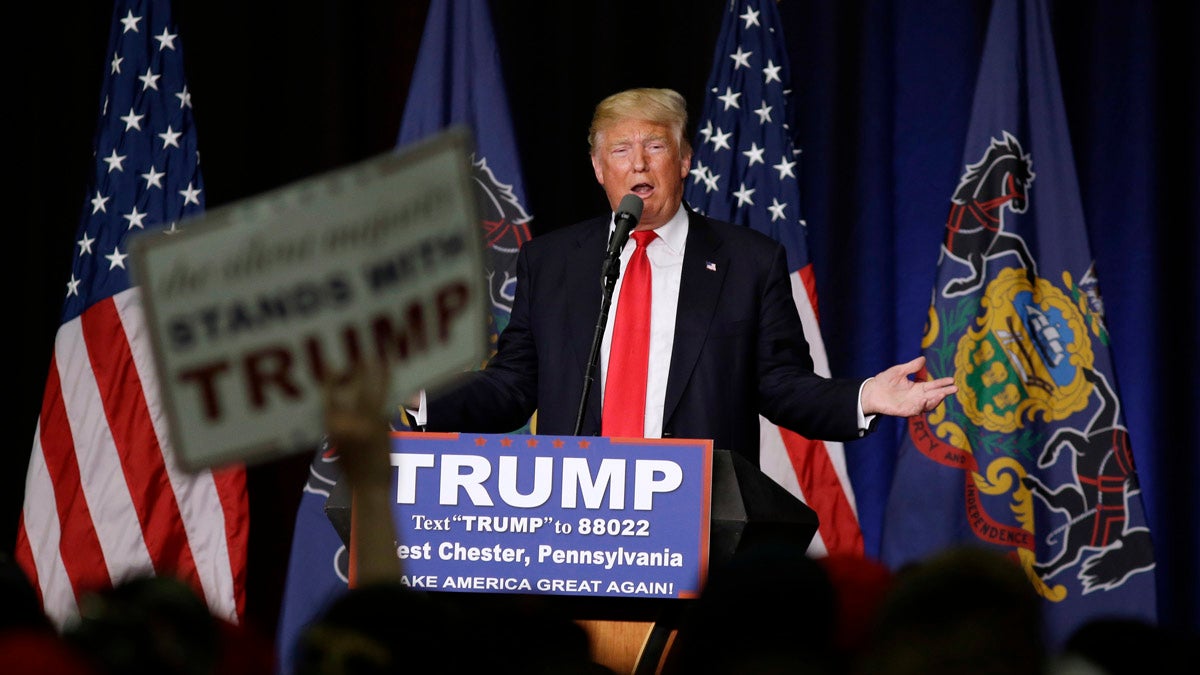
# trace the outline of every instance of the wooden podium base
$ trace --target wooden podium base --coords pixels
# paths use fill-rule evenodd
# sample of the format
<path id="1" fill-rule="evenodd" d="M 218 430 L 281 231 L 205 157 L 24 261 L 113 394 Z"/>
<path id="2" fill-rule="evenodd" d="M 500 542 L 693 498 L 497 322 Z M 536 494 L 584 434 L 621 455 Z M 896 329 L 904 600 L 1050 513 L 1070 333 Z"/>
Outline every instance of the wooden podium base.
<path id="1" fill-rule="evenodd" d="M 655 622 L 604 620 L 576 620 L 587 632 L 593 660 L 613 670 L 618 675 L 648 675 L 661 673 L 662 667 L 675 636 L 675 630 L 671 629 L 663 641 L 665 629 L 661 626 L 656 627 Z"/>

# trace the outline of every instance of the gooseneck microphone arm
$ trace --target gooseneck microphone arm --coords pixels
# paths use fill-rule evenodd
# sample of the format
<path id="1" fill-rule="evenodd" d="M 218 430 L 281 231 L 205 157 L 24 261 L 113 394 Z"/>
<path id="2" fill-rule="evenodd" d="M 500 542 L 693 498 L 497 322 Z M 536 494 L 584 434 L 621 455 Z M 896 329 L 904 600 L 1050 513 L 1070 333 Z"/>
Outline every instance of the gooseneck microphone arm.
<path id="1" fill-rule="evenodd" d="M 620 274 L 620 255 L 631 233 L 636 226 L 643 209 L 643 200 L 636 195 L 628 193 L 621 201 L 614 216 L 614 230 L 610 239 L 601 277 L 602 293 L 601 305 L 584 378 L 583 386 L 573 435 L 580 435 L 592 386 L 598 366 L 600 351 L 611 305 L 613 291 Z"/>

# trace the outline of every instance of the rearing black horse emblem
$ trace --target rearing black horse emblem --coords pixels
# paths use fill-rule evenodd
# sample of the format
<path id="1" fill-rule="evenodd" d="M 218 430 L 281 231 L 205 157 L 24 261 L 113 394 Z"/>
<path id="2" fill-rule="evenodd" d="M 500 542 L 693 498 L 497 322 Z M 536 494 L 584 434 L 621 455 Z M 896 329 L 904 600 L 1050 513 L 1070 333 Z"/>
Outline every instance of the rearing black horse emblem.
<path id="1" fill-rule="evenodd" d="M 945 285 L 942 293 L 947 297 L 970 293 L 979 288 L 986 279 L 985 268 L 988 261 L 1007 254 L 1017 255 L 1030 278 L 1036 277 L 1036 265 L 1023 239 L 1004 228 L 1004 213 L 1006 209 L 1016 213 L 1024 213 L 1028 203 L 1028 190 L 1035 176 L 1031 168 L 1031 161 L 1016 138 L 1006 131 L 1001 139 L 993 139 L 980 161 L 967 166 L 954 195 L 946 227 L 944 247 L 947 254 L 970 267 L 970 275 L 952 280 Z"/>
<path id="2" fill-rule="evenodd" d="M 1037 563 L 1033 569 L 1044 581 L 1083 560 L 1077 573 L 1084 593 L 1118 587 L 1132 574 L 1152 569 L 1155 564 L 1149 528 L 1132 525 L 1127 501 L 1140 491 L 1128 432 L 1120 418 L 1119 402 L 1113 388 L 1102 374 L 1090 368 L 1082 368 L 1082 376 L 1091 383 L 1100 405 L 1085 429 L 1059 428 L 1045 445 L 1036 465 L 1043 470 L 1052 467 L 1064 453 L 1069 458 L 1072 480 L 1055 485 L 1046 483 L 1031 473 L 1023 478 L 1023 484 L 1065 522 L 1044 538 L 1048 545 L 1060 545 L 1059 551 L 1050 561 Z"/>

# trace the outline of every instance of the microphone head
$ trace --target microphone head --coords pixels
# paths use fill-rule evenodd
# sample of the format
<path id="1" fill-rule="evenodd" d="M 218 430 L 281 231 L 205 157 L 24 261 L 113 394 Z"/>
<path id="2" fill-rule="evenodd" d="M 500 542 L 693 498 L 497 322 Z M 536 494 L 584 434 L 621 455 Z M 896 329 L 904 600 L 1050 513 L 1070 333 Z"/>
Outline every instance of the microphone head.
<path id="1" fill-rule="evenodd" d="M 620 202 L 617 209 L 617 214 L 627 214 L 632 217 L 634 222 L 640 219 L 643 209 L 644 203 L 642 199 L 635 194 L 631 193 L 624 196 Z"/>

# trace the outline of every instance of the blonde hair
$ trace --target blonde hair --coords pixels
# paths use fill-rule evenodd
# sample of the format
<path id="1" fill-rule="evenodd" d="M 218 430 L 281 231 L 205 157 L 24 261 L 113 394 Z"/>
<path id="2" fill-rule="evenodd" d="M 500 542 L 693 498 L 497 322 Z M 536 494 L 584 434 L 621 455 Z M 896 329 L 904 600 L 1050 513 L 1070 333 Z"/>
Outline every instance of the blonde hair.
<path id="1" fill-rule="evenodd" d="M 662 88 L 633 88 L 613 94 L 604 99 L 596 106 L 588 136 L 589 152 L 595 152 L 598 136 L 616 123 L 628 119 L 642 120 L 671 127 L 676 134 L 681 152 L 686 156 L 692 151 L 685 135 L 688 117 L 686 101 L 676 90 Z"/>

